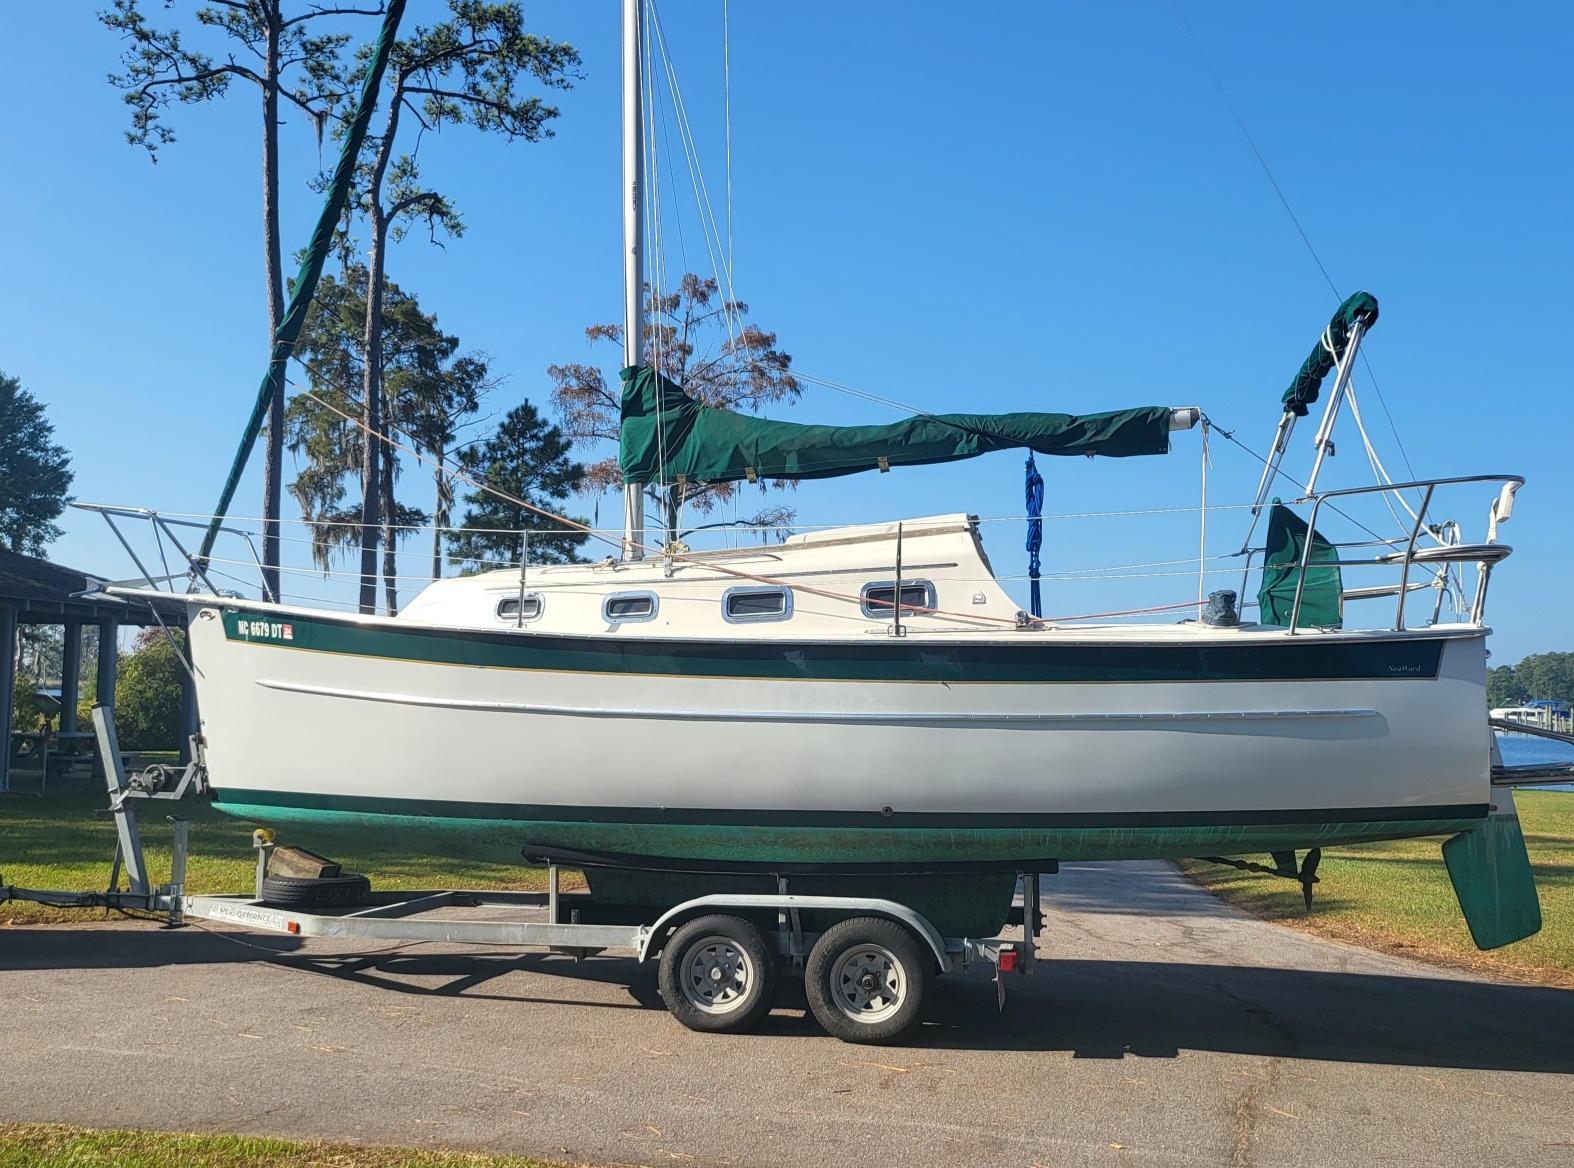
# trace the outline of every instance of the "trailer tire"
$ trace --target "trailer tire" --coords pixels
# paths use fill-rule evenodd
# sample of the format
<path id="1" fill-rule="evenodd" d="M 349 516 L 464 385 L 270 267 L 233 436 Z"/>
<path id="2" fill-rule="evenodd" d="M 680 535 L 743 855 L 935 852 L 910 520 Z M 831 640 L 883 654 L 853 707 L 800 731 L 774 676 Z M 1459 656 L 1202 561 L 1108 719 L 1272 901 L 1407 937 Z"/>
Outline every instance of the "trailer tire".
<path id="1" fill-rule="evenodd" d="M 693 919 L 679 927 L 663 947 L 658 969 L 659 992 L 670 1013 L 683 1025 L 697 1032 L 736 1033 L 751 1029 L 768 1014 L 775 998 L 777 965 L 759 929 L 746 919 L 728 915 L 710 915 Z"/>
<path id="2" fill-rule="evenodd" d="M 357 874 L 345 874 L 335 877 L 304 878 L 281 876 L 264 877 L 261 900 L 266 904 L 283 908 L 349 907 L 365 903 L 370 895 L 370 883 L 367 877 Z"/>
<path id="3" fill-rule="evenodd" d="M 826 1031 L 840 1040 L 855 1043 L 878 1044 L 895 1042 L 920 1022 L 934 974 L 934 958 L 908 928 L 894 921 L 874 916 L 844 920 L 824 932 L 809 953 L 805 971 L 805 992 L 812 1013 Z"/>

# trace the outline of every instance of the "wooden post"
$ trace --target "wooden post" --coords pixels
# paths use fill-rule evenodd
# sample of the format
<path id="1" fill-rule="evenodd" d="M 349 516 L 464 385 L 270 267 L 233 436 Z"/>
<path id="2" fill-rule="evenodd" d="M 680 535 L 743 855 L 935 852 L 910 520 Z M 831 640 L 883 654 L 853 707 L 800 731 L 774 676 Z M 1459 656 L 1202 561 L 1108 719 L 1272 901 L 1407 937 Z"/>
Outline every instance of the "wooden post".
<path id="1" fill-rule="evenodd" d="M 67 619 L 64 623 L 64 636 L 61 693 L 61 710 L 59 728 L 60 733 L 75 733 L 78 728 L 77 710 L 80 688 L 82 636 L 82 625 L 80 621 Z"/>
<path id="2" fill-rule="evenodd" d="M 10 792 L 9 776 L 12 747 L 11 739 L 16 657 L 17 614 L 14 608 L 0 606 L 0 794 Z"/>
<path id="3" fill-rule="evenodd" d="M 118 656 L 118 620 L 105 619 L 98 622 L 99 644 L 96 674 L 96 703 L 104 705 L 110 709 L 114 709 Z"/>
<path id="4" fill-rule="evenodd" d="M 183 765 L 191 761 L 191 747 L 190 738 L 200 732 L 200 717 L 195 686 L 191 672 L 182 668 L 180 678 L 182 694 L 182 728 L 179 746 L 179 762 Z M 191 639 L 188 632 L 185 642 L 184 650 L 194 670 L 194 658 L 191 654 Z"/>

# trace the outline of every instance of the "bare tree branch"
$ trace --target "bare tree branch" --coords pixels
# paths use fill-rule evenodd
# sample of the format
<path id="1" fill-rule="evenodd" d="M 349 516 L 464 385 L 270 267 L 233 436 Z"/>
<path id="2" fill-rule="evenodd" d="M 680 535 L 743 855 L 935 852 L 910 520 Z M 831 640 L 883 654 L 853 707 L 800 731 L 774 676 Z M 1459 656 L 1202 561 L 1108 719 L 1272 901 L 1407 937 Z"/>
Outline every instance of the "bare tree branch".
<path id="1" fill-rule="evenodd" d="M 385 14 L 386 9 L 382 4 L 375 8 L 366 9 L 332 6 L 314 5 L 311 11 L 283 21 L 280 28 L 288 28 L 322 16 L 347 15 L 380 16 Z M 221 0 L 234 6 L 233 0 Z"/>
<path id="2" fill-rule="evenodd" d="M 424 203 L 428 205 L 429 210 L 435 211 L 446 205 L 446 200 L 438 193 L 429 191 L 408 196 L 397 201 L 386 209 L 385 217 L 390 219 L 418 204 Z"/>
<path id="3" fill-rule="evenodd" d="M 128 98 L 147 94 L 153 89 L 161 86 L 198 84 L 219 75 L 233 75 L 242 77 L 265 89 L 265 82 L 260 76 L 246 67 L 232 63 L 201 71 L 190 75 L 179 74 L 166 78 L 155 78 L 129 89 L 127 94 Z"/>

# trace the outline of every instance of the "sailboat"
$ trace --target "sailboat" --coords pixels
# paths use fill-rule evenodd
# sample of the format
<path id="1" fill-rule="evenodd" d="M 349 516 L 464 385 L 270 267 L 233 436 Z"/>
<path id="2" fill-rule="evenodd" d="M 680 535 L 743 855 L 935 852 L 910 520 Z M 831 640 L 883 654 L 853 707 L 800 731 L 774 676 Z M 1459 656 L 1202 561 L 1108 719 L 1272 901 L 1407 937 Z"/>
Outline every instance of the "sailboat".
<path id="1" fill-rule="evenodd" d="M 1346 493 L 1304 486 L 1309 518 L 1267 501 L 1295 427 L 1333 376 L 1316 445 L 1320 468 L 1362 335 L 1377 319 L 1377 301 L 1363 293 L 1344 302 L 1291 385 L 1253 514 L 1269 515 L 1256 623 L 1231 608 L 1181 623 L 1056 624 L 1021 611 L 997 580 L 967 512 L 815 531 L 757 547 L 704 551 L 645 547 L 641 494 L 647 485 L 872 473 L 1023 447 L 1043 455 L 1159 456 L 1199 410 L 1157 404 L 1099 414 L 928 414 L 884 427 L 805 426 L 712 410 L 651 369 L 642 342 L 640 3 L 626 0 L 624 65 L 625 343 L 621 456 L 627 520 L 621 555 L 590 564 L 535 565 L 434 582 L 397 616 L 351 615 L 198 589 L 186 598 L 208 777 L 216 806 L 244 819 L 306 831 L 325 825 L 377 834 L 401 849 L 506 861 L 568 853 L 606 864 L 748 872 L 930 873 L 984 867 L 1036 869 L 1059 861 L 1276 853 L 1372 840 L 1479 832 L 1492 812 L 1484 598 L 1519 478 L 1483 476 L 1367 488 L 1424 497 L 1412 532 L 1379 550 L 1397 583 L 1359 593 L 1394 597 L 1396 619 L 1367 629 L 1346 625 L 1340 569 L 1349 553 L 1322 537 L 1317 520 Z M 1439 484 L 1501 479 L 1483 543 L 1423 547 L 1428 503 Z M 1477 602 L 1454 622 L 1405 623 L 1405 603 L 1418 581 L 1465 563 L 1478 569 Z"/>

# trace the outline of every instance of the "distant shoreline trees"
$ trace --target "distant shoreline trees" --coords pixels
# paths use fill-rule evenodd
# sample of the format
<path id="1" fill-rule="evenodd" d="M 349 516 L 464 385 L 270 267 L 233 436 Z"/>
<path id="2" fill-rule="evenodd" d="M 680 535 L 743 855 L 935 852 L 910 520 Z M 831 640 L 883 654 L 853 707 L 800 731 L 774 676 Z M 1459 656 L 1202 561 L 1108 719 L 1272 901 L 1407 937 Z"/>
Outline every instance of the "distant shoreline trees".
<path id="1" fill-rule="evenodd" d="M 1574 703 L 1574 652 L 1545 652 L 1527 656 L 1517 664 L 1495 667 L 1488 670 L 1488 705 L 1493 708 L 1521 706 L 1530 701 L 1550 700 Z"/>

